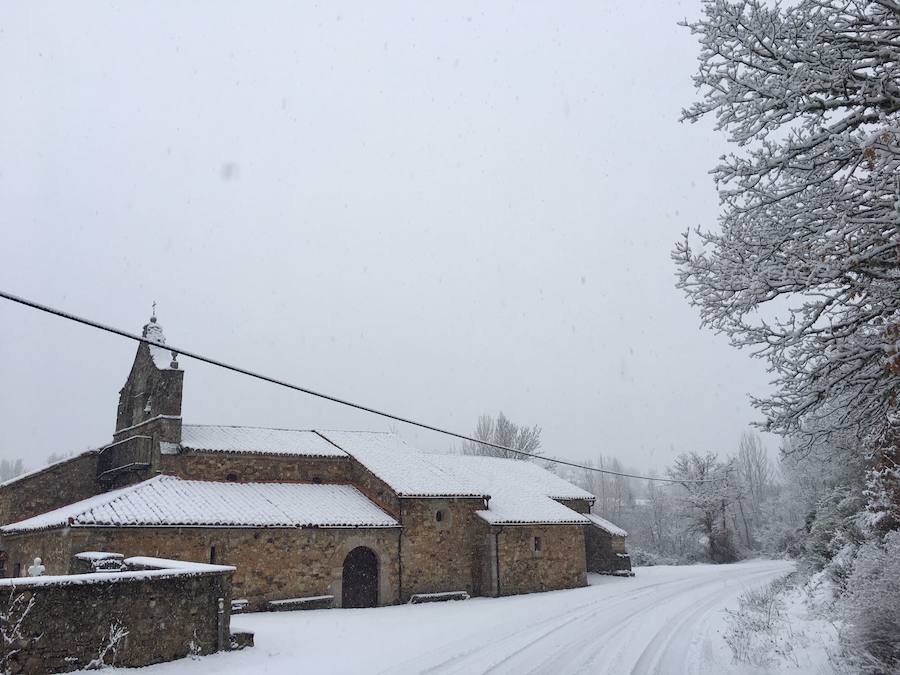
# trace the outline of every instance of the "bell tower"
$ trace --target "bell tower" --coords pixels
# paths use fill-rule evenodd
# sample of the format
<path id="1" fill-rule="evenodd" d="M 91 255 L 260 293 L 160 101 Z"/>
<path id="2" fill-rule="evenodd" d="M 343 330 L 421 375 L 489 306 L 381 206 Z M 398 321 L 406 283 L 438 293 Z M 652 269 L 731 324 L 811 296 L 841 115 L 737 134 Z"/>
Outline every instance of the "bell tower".
<path id="1" fill-rule="evenodd" d="M 177 353 L 167 348 L 165 335 L 156 315 L 156 303 L 154 302 L 152 316 L 143 327 L 142 336 L 153 343 L 139 343 L 131 370 L 125 383 L 119 393 L 115 435 L 133 427 L 148 425 L 153 421 L 159 421 L 159 440 L 180 443 L 180 425 L 184 372 L 177 361 Z M 178 424 L 172 424 L 177 418 Z"/>

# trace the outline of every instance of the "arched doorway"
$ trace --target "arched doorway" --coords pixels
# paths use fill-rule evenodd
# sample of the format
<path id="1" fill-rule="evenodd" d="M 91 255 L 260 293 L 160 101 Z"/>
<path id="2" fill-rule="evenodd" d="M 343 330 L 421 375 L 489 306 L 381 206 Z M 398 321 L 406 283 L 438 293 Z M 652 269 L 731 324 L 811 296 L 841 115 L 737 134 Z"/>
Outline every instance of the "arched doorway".
<path id="1" fill-rule="evenodd" d="M 346 557 L 343 564 L 342 583 L 342 607 L 349 608 L 374 607 L 378 605 L 378 562 L 376 554 L 369 548 L 361 546 L 352 550 Z"/>

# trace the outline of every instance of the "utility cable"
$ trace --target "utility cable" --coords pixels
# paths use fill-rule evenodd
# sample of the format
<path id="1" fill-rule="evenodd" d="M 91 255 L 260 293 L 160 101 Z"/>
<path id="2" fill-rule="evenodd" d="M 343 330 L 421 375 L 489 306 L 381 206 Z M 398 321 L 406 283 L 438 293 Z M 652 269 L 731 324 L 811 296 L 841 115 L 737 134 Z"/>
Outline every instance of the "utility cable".
<path id="1" fill-rule="evenodd" d="M 218 360 L 195 352 L 157 341 L 85 318 L 0 290 L 0 297 L 13 302 L 62 318 L 142 343 L 167 350 L 176 355 L 182 355 L 215 366 L 358 410 L 465 441 L 530 458 L 608 475 L 660 482 L 684 484 L 718 482 L 724 478 L 698 479 L 682 479 L 654 477 L 610 470 L 539 455 L 483 440 L 367 406 L 291 383 Z"/>

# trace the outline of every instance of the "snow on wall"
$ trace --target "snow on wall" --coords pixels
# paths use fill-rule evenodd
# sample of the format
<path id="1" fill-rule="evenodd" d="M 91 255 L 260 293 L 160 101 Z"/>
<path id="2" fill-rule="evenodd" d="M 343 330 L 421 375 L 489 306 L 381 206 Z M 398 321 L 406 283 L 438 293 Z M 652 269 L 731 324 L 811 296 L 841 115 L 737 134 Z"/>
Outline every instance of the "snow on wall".
<path id="1" fill-rule="evenodd" d="M 247 453 L 323 457 L 346 457 L 346 453 L 324 439 L 314 431 L 218 425 L 193 425 L 183 425 L 181 447 L 195 451 Z"/>
<path id="2" fill-rule="evenodd" d="M 81 527 L 97 526 L 148 527 L 192 526 L 201 527 L 398 527 L 399 523 L 371 502 L 354 487 L 346 485 L 286 483 L 227 483 L 184 480 L 171 476 L 162 475 L 131 486 L 93 497 L 59 509 L 0 528 L 0 532 L 7 534 L 64 526 Z"/>
<path id="3" fill-rule="evenodd" d="M 130 567 L 145 568 L 119 572 L 97 572 L 85 574 L 53 575 L 33 577 L 19 577 L 0 579 L 0 588 L 18 588 L 48 586 L 57 586 L 113 583 L 155 578 L 168 578 L 201 574 L 234 572 L 236 568 L 232 566 L 210 564 L 146 557 L 125 558 L 124 563 Z"/>

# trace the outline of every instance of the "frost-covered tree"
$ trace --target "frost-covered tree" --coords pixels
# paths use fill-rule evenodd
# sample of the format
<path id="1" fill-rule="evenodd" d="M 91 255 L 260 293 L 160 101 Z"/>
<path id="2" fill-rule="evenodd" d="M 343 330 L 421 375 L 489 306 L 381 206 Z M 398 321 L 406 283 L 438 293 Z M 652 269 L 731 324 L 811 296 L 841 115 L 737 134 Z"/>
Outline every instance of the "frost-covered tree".
<path id="1" fill-rule="evenodd" d="M 479 440 L 533 454 L 541 454 L 541 428 L 535 425 L 531 427 L 521 426 L 513 422 L 500 412 L 496 418 L 486 414 L 480 416 L 473 432 L 473 437 Z M 515 459 L 528 459 L 527 456 L 499 449 L 483 443 L 463 442 L 463 454 L 483 455 Z"/>
<path id="2" fill-rule="evenodd" d="M 729 524 L 729 511 L 734 498 L 733 487 L 727 479 L 732 467 L 720 461 L 715 453 L 700 454 L 693 452 L 678 456 L 668 472 L 670 477 L 680 482 L 684 489 L 679 498 L 682 516 L 690 522 L 693 530 L 701 535 L 708 552 L 709 559 L 715 562 L 732 562 L 738 557 L 733 542 L 733 531 Z"/>
<path id="3" fill-rule="evenodd" d="M 0 482 L 9 480 L 25 472 L 23 460 L 21 459 L 9 460 L 5 459 L 0 461 Z"/>
<path id="4" fill-rule="evenodd" d="M 848 430 L 860 438 L 881 436 L 900 397 L 900 3 L 894 0 L 800 0 L 794 3 L 706 0 L 702 20 L 687 24 L 701 44 L 699 71 L 693 80 L 703 97 L 682 113 L 684 121 L 712 117 L 736 147 L 713 170 L 722 206 L 719 228 L 687 234 L 674 250 L 679 286 L 699 310 L 703 324 L 729 336 L 732 343 L 768 360 L 776 379 L 774 395 L 755 400 L 770 430 L 792 436 L 799 448 L 809 447 L 817 437 Z"/>

